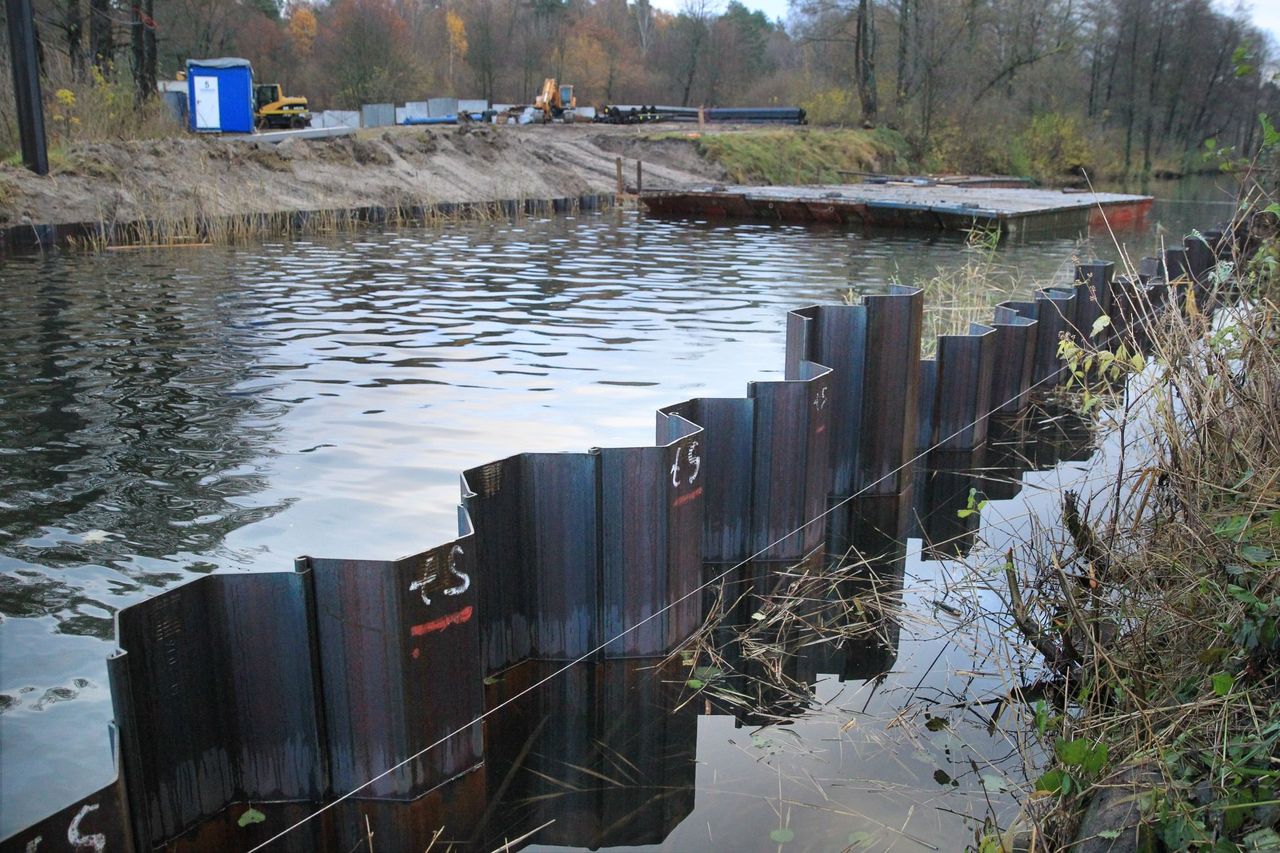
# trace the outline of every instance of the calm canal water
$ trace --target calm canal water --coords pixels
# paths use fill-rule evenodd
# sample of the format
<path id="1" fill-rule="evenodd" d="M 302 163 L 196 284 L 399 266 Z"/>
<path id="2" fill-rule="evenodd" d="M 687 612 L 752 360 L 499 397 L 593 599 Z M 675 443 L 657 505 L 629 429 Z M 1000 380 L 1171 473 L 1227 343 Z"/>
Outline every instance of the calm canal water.
<path id="1" fill-rule="evenodd" d="M 693 396 L 742 395 L 747 380 L 780 375 L 786 309 L 928 276 L 961 263 L 961 242 L 953 238 L 748 224 L 716 225 L 656 221 L 619 211 L 575 217 L 364 233 L 244 247 L 16 258 L 0 261 L 0 838 L 105 783 L 113 773 L 106 730 L 111 711 L 105 670 L 114 611 L 201 572 L 288 570 L 294 556 L 392 558 L 453 538 L 460 470 L 511 453 L 649 442 L 655 408 Z M 1230 210 L 1202 183 L 1159 188 L 1155 219 L 1173 235 L 1226 217 Z M 1080 244 L 1064 238 L 1000 248 L 999 264 L 1021 270 L 1024 289 L 1066 276 Z M 748 770 L 722 741 L 761 748 L 728 721 L 713 751 L 698 727 L 699 766 L 718 784 Z M 831 733 L 829 719 L 808 716 L 777 743 L 776 754 L 818 749 Z M 1151 231 L 1123 236 L 1136 257 L 1152 247 Z M 904 647 L 897 669 L 912 672 L 920 656 Z M 878 765 L 860 772 L 881 781 L 893 777 Z M 706 834 L 704 819 L 680 830 Z"/>

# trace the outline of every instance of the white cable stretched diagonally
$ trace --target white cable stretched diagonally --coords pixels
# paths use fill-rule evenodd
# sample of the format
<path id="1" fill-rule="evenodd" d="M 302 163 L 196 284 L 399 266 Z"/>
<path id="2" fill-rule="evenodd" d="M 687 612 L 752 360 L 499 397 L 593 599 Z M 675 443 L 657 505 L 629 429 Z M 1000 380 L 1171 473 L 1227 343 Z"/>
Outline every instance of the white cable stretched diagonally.
<path id="1" fill-rule="evenodd" d="M 613 636 L 484 712 L 472 720 L 439 738 L 434 742 L 330 802 L 246 852 L 256 853 L 366 788 L 426 754 L 430 751 L 579 664 L 588 660 L 611 644 L 724 578 L 777 545 L 857 498 L 874 486 L 905 469 L 941 446 L 1038 386 L 1056 378 L 1067 369 L 1065 365 L 1049 375 L 1029 385 L 1027 389 L 999 405 L 918 453 L 896 468 L 888 472 L 762 548 L 758 551 Z"/>

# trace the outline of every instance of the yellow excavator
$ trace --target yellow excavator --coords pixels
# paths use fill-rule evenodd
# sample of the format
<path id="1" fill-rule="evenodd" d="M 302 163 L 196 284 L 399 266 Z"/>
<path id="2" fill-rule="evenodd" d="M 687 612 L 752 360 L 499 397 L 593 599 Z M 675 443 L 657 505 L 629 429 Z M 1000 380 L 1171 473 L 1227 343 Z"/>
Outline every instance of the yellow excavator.
<path id="1" fill-rule="evenodd" d="M 254 85 L 255 105 L 255 126 L 260 129 L 294 129 L 310 127 L 311 121 L 308 102 L 305 97 L 285 96 L 279 83 Z"/>
<path id="2" fill-rule="evenodd" d="M 545 78 L 541 92 L 535 99 L 534 108 L 541 111 L 543 124 L 549 122 L 553 119 L 561 119 L 566 109 L 576 109 L 576 100 L 573 93 L 573 84 L 557 85 L 556 78 Z"/>

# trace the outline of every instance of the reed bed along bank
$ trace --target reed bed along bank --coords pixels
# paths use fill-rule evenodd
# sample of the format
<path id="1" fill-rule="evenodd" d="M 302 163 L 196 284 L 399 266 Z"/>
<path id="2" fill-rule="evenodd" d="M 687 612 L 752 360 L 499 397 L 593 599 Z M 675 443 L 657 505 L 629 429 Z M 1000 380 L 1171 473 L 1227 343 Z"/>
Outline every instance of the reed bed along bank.
<path id="1" fill-rule="evenodd" d="M 387 206 L 221 215 L 208 215 L 197 201 L 162 218 L 115 222 L 106 218 L 72 227 L 66 242 L 75 250 L 112 250 L 239 245 L 275 238 L 352 232 L 371 226 L 394 227 L 424 226 L 437 227 L 476 221 L 518 220 L 527 215 L 548 215 L 554 213 L 575 213 L 585 209 L 606 209 L 614 204 L 613 196 L 603 195 L 551 199 L 517 199 L 460 203 L 404 198 L 391 201 Z"/>

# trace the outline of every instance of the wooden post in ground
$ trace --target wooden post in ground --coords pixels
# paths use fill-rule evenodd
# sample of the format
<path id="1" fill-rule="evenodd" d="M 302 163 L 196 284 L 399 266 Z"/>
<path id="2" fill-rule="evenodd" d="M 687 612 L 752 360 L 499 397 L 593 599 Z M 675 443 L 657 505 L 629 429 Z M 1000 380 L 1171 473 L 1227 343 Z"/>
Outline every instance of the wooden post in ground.
<path id="1" fill-rule="evenodd" d="M 638 197 L 642 192 L 642 185 L 643 181 L 642 174 L 642 161 L 637 159 L 636 166 L 636 193 Z"/>
<path id="2" fill-rule="evenodd" d="M 616 174 L 617 194 L 621 199 L 625 194 L 625 185 L 623 175 L 623 161 L 621 157 L 615 158 Z"/>
<path id="3" fill-rule="evenodd" d="M 699 106 L 698 111 L 698 128 L 700 133 L 705 131 L 705 109 L 703 106 Z"/>

